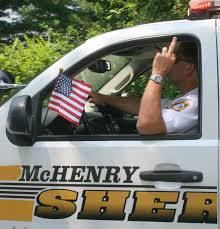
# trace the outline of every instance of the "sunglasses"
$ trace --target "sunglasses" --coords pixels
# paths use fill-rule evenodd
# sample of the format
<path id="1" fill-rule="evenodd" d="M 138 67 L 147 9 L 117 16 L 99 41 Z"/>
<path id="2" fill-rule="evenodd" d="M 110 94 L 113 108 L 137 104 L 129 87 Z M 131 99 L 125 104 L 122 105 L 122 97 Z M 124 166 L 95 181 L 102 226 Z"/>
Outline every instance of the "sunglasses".
<path id="1" fill-rule="evenodd" d="M 191 60 L 189 59 L 178 58 L 177 56 L 175 63 L 176 64 L 180 62 L 184 62 L 193 64 L 195 63 Z"/>

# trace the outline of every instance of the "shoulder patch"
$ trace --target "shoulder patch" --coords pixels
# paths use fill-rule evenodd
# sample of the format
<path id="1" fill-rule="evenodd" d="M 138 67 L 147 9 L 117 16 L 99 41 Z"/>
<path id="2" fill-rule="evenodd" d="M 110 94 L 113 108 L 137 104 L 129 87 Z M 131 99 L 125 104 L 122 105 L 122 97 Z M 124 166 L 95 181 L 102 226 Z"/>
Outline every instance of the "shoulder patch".
<path id="1" fill-rule="evenodd" d="M 181 111 L 183 110 L 190 105 L 189 100 L 183 99 L 182 100 L 178 100 L 172 103 L 170 107 L 170 109 L 177 111 Z"/>

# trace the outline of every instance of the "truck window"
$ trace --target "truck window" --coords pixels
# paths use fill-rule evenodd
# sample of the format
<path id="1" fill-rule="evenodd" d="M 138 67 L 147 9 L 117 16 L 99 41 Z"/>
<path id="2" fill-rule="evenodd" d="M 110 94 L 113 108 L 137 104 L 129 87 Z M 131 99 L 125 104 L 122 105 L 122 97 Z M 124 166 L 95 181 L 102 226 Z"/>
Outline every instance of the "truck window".
<path id="1" fill-rule="evenodd" d="M 164 46 L 168 46 L 170 42 L 161 42 L 129 48 L 115 52 L 101 58 L 109 61 L 111 65 L 111 70 L 104 73 L 100 73 L 92 71 L 88 67 L 74 77 L 77 79 L 82 80 L 91 85 L 95 94 L 98 93 L 122 102 L 122 106 L 109 103 L 102 104 L 96 103 L 95 99 L 91 98 L 85 105 L 85 111 L 82 116 L 78 126 L 73 125 L 63 118 L 52 111 L 47 109 L 48 103 L 53 87 L 50 88 L 48 93 L 43 97 L 42 106 L 41 127 L 39 135 L 50 136 L 50 135 L 71 136 L 74 140 L 74 136 L 107 136 L 111 137 L 122 136 L 131 136 L 142 137 L 137 127 L 138 113 L 139 110 L 135 110 L 135 106 L 129 108 L 123 107 L 123 101 L 134 101 L 133 98 L 140 104 L 141 99 L 152 72 L 151 66 L 156 53 L 161 51 Z M 176 57 L 176 61 L 172 70 L 165 80 L 161 100 L 162 115 L 166 128 L 167 132 L 159 136 L 175 136 L 179 135 L 184 136 L 198 134 L 200 133 L 199 118 L 199 81 L 198 56 L 199 50 L 197 44 L 191 39 L 177 42 Z M 192 85 L 185 90 L 177 87 L 181 84 L 177 80 L 184 80 L 190 74 L 192 75 Z M 178 75 L 183 75 L 185 78 L 181 79 Z M 194 52 L 190 51 L 194 47 Z M 185 71 L 185 75 L 181 74 Z"/>

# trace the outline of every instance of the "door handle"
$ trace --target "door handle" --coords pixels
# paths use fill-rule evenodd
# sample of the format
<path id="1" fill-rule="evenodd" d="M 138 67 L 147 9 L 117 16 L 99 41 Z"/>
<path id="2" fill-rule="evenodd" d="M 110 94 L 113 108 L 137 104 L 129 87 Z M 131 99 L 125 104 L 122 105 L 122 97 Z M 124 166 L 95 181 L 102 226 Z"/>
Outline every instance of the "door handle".
<path id="1" fill-rule="evenodd" d="M 186 183 L 201 182 L 203 179 L 203 175 L 201 172 L 193 171 L 175 170 L 155 170 L 153 171 L 144 171 L 139 174 L 141 180 L 148 181 L 155 181 L 174 182 L 179 182 Z"/>

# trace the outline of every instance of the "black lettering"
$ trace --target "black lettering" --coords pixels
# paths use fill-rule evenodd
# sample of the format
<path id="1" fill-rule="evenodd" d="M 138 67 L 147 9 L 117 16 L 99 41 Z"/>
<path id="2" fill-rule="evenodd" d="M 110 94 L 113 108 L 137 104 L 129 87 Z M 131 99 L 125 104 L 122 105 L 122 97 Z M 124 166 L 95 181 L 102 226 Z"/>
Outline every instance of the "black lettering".
<path id="1" fill-rule="evenodd" d="M 71 167 L 69 166 L 53 166 L 54 170 L 54 171 L 52 179 L 49 180 L 55 182 L 61 181 L 64 182 L 67 182 L 66 176 L 67 172 L 67 169 Z M 58 175 L 61 175 L 61 179 L 58 179 Z M 58 170 L 61 169 L 61 171 Z"/>
<path id="2" fill-rule="evenodd" d="M 34 166 L 32 170 L 32 172 L 30 166 L 26 165 L 24 165 L 22 166 L 23 170 L 22 175 L 20 179 L 18 180 L 21 181 L 39 181 L 39 178 L 38 177 L 40 168 L 42 168 L 42 166 Z"/>
<path id="3" fill-rule="evenodd" d="M 49 170 L 46 170 L 42 172 L 40 176 L 40 180 L 44 182 L 48 181 L 49 180 L 50 172 Z"/>
<path id="4" fill-rule="evenodd" d="M 75 213 L 76 209 L 76 205 L 75 202 L 77 199 L 78 193 L 74 191 L 68 190 L 55 189 L 53 190 L 46 190 L 41 193 L 37 196 L 37 200 L 36 200 L 38 204 L 35 208 L 35 210 L 34 215 L 38 217 L 50 219 L 63 219 L 71 216 Z"/>
<path id="5" fill-rule="evenodd" d="M 139 169 L 139 167 L 135 167 L 125 166 L 122 168 L 125 170 L 126 176 L 127 176 L 125 181 L 122 183 L 132 183 L 133 181 L 131 179 L 132 175 Z"/>
<path id="6" fill-rule="evenodd" d="M 70 180 L 67 181 L 72 182 L 82 182 L 83 180 L 83 176 L 81 176 L 81 172 L 84 172 L 85 170 L 85 166 L 71 166 L 72 170 L 72 174 Z"/>
<path id="7" fill-rule="evenodd" d="M 182 213 L 178 218 L 178 222 L 185 223 L 204 223 L 217 224 L 217 213 L 218 203 L 217 196 L 218 196 L 216 192 L 185 192 L 183 196 L 184 204 L 183 208 Z"/>
<path id="8" fill-rule="evenodd" d="M 136 191 L 133 196 L 134 200 L 135 200 L 134 203 L 132 213 L 129 215 L 128 220 L 131 221 L 136 221 L 167 222 L 173 222 L 175 217 L 176 209 L 166 209 L 166 205 L 169 204 L 175 204 L 178 202 L 179 196 L 179 192 L 148 192 Z"/>
<path id="9" fill-rule="evenodd" d="M 86 182 L 92 182 L 92 181 L 97 183 L 98 182 L 100 181 L 100 178 L 102 170 L 105 167 L 101 166 L 96 167 L 99 169 L 95 169 L 97 168 L 93 166 L 87 166 L 88 171 L 87 178 L 83 181 Z M 92 180 L 91 178 L 92 176 Z"/>
<path id="10" fill-rule="evenodd" d="M 127 200 L 130 194 L 130 191 L 108 191 L 92 190 L 94 191 L 89 190 L 85 190 L 83 193 L 83 202 L 81 211 L 78 215 L 78 219 L 100 220 L 124 220 L 125 218 L 125 208 Z"/>
<path id="11" fill-rule="evenodd" d="M 120 177 L 119 179 L 118 174 L 120 171 L 120 167 L 114 166 L 115 167 L 106 166 L 105 168 L 107 169 L 106 176 L 105 180 L 103 180 L 103 183 L 113 183 L 111 182 L 118 183 L 120 181 Z M 112 180 L 111 178 L 112 176 Z"/>

